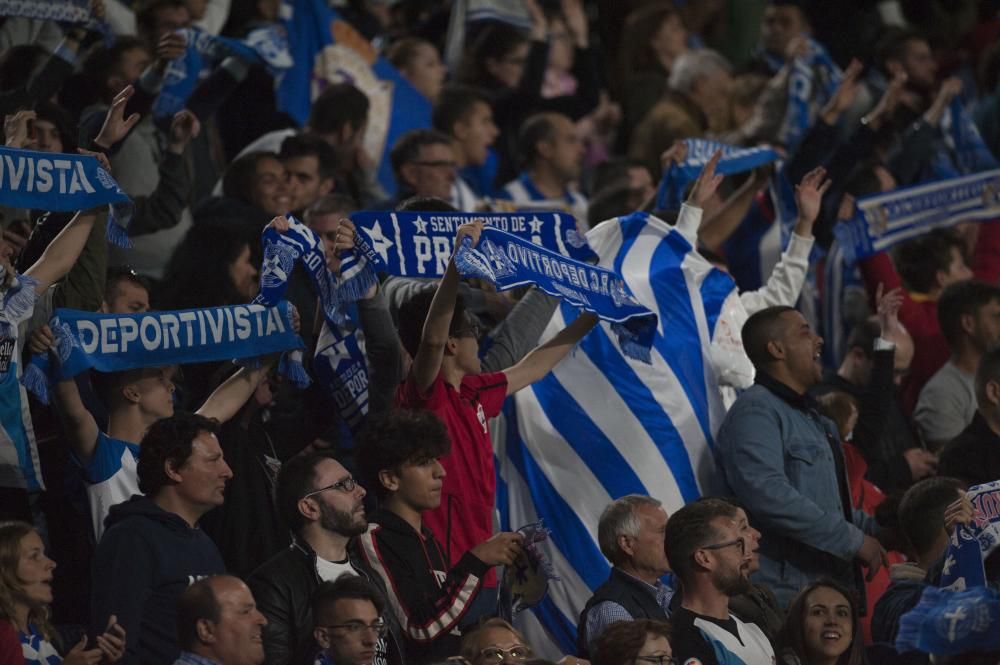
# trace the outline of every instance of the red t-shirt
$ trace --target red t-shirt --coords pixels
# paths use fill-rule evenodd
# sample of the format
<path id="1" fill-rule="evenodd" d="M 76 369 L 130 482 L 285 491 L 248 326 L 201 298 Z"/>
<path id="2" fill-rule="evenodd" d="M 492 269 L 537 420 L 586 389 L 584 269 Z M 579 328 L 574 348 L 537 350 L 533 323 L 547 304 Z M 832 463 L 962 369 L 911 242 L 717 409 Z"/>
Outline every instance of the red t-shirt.
<path id="1" fill-rule="evenodd" d="M 472 547 L 492 536 L 496 484 L 493 451 L 487 421 L 500 413 L 507 391 L 507 378 L 503 372 L 465 376 L 458 392 L 439 374 L 426 393 L 422 393 L 409 376 L 397 389 L 395 401 L 398 407 L 427 409 L 436 414 L 445 424 L 451 440 L 451 452 L 441 460 L 446 473 L 443 483 L 441 504 L 438 509 L 423 513 L 423 521 L 444 545 L 450 564 L 454 564 Z M 491 569 L 484 583 L 488 586 L 496 586 L 495 575 Z"/>
<path id="2" fill-rule="evenodd" d="M 25 665 L 22 647 L 17 629 L 7 620 L 0 619 L 0 665 Z"/>

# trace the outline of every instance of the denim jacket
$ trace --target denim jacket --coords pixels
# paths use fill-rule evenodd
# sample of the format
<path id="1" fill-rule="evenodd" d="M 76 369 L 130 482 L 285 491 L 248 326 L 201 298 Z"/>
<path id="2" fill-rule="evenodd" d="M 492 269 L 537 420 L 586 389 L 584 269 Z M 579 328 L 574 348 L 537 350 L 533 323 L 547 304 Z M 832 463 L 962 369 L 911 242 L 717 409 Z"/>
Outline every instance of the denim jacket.
<path id="1" fill-rule="evenodd" d="M 758 372 L 757 382 L 742 394 L 727 414 L 717 437 L 716 458 L 730 492 L 738 498 L 749 514 L 752 525 L 762 533 L 760 545 L 760 569 L 753 581 L 770 586 L 782 606 L 787 606 L 798 590 L 817 578 L 832 577 L 851 587 L 858 587 L 854 557 L 862 545 L 864 532 L 874 529 L 874 521 L 859 511 L 845 511 L 832 442 L 839 447 L 839 440 L 834 423 L 816 413 L 808 396 L 801 396 L 762 372 Z"/>

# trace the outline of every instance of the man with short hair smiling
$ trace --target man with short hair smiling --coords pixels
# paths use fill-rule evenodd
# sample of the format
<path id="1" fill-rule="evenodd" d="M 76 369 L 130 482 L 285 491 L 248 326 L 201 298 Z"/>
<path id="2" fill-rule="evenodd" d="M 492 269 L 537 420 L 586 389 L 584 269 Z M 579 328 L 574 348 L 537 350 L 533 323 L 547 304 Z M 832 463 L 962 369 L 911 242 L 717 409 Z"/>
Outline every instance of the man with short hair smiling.
<path id="1" fill-rule="evenodd" d="M 113 613 L 126 630 L 127 642 L 123 665 L 172 663 L 179 653 L 176 631 L 177 600 L 187 586 L 201 577 L 224 573 L 224 564 L 216 546 L 196 525 L 206 512 L 223 503 L 226 484 L 232 475 L 216 436 L 218 422 L 195 414 L 177 413 L 153 424 L 142 440 L 142 454 L 137 467 L 140 494 L 111 509 L 105 533 L 98 546 L 93 559 L 91 626 L 100 633 Z"/>
<path id="2" fill-rule="evenodd" d="M 333 582 L 323 582 L 313 596 L 312 605 L 315 625 L 313 635 L 322 649 L 319 658 L 320 665 L 385 665 L 390 662 L 384 650 L 384 639 L 391 626 L 384 618 L 385 600 L 380 591 L 367 580 L 354 576 L 344 576 Z"/>
<path id="3" fill-rule="evenodd" d="M 173 665 L 263 665 L 264 656 L 261 631 L 268 621 L 257 609 L 251 592 L 240 579 L 227 575 L 215 575 L 195 582 L 182 593 L 177 605 L 177 625 L 178 639 L 182 652 Z"/>
<path id="4" fill-rule="evenodd" d="M 736 507 L 722 499 L 704 498 L 686 505 L 673 515 L 666 526 L 665 547 L 672 571 L 681 581 L 683 592 L 681 607 L 671 615 L 672 634 L 671 642 L 677 662 L 699 662 L 703 665 L 713 665 L 724 662 L 774 663 L 774 651 L 768 639 L 756 624 L 745 623 L 729 612 L 729 598 L 751 592 L 749 576 L 755 542 L 740 519 Z M 739 660 L 729 661 L 721 656 L 727 653 Z"/>

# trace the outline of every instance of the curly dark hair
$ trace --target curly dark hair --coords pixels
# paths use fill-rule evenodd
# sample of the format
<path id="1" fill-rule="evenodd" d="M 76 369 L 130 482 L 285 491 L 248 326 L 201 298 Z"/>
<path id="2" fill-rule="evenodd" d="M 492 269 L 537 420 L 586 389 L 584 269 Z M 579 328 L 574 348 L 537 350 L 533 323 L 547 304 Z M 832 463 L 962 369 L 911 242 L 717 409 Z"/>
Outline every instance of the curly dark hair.
<path id="1" fill-rule="evenodd" d="M 191 457 L 193 441 L 202 431 L 217 435 L 221 429 L 218 421 L 194 413 L 176 412 L 173 416 L 159 420 L 151 426 L 141 441 L 141 451 L 137 466 L 139 489 L 144 494 L 151 497 L 155 495 L 164 487 L 175 484 L 166 474 L 166 465 L 171 464 L 175 469 L 180 467 Z"/>
<path id="2" fill-rule="evenodd" d="M 367 487 L 375 490 L 378 497 L 382 498 L 388 493 L 379 480 L 379 473 L 384 470 L 392 470 L 398 473 L 402 466 L 430 458 L 438 458 L 450 452 L 451 443 L 444 423 L 430 411 L 396 409 L 371 417 L 357 439 L 358 467 Z"/>
<path id="3" fill-rule="evenodd" d="M 910 291 L 925 294 L 930 293 L 936 285 L 936 276 L 938 271 L 947 271 L 953 259 L 952 248 L 956 249 L 964 256 L 964 247 L 961 241 L 950 229 L 937 229 L 908 241 L 895 248 L 892 255 L 893 262 L 905 288 Z"/>

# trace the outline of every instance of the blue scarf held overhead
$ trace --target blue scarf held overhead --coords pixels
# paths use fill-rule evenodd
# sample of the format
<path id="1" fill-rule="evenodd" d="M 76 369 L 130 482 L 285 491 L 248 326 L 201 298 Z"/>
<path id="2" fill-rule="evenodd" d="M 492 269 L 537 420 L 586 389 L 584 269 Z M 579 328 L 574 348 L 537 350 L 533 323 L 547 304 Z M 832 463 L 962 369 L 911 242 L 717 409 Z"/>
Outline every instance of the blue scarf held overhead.
<path id="1" fill-rule="evenodd" d="M 895 245 L 938 228 L 949 227 L 964 221 L 991 219 L 1000 216 L 1000 168 L 995 170 L 907 187 L 858 199 L 854 216 L 835 225 L 834 232 L 844 253 L 845 261 L 849 264 L 857 260 L 889 249 Z"/>
<path id="2" fill-rule="evenodd" d="M 946 150 L 937 151 L 931 163 L 931 169 L 937 179 L 950 178 L 972 174 L 996 168 L 1000 165 L 985 143 L 971 116 L 960 97 L 956 96 L 950 103 L 943 116 L 940 125 Z"/>
<path id="3" fill-rule="evenodd" d="M 622 276 L 606 269 L 570 259 L 509 233 L 488 226 L 483 231 L 476 249 L 471 247 L 471 239 L 466 238 L 455 254 L 455 265 L 460 275 L 487 280 L 502 291 L 533 283 L 547 293 L 598 315 L 601 319 L 611 322 L 623 352 L 628 356 L 647 363 L 651 362 L 650 351 L 657 324 L 656 316 L 635 299 Z"/>
<path id="4" fill-rule="evenodd" d="M 344 303 L 338 301 L 337 281 L 327 268 L 322 242 L 313 231 L 292 216 L 287 216 L 290 227 L 284 234 L 268 226 L 263 233 L 264 259 L 261 272 L 260 293 L 256 301 L 267 304 L 277 301 L 283 296 L 296 261 L 304 267 L 317 291 L 324 316 L 324 321 L 316 348 L 313 365 L 317 378 L 325 388 L 352 434 L 362 425 L 368 412 L 368 369 L 366 359 L 355 323 L 348 314 Z M 356 274 L 359 269 L 357 259 L 342 261 L 341 274 Z M 291 363 L 300 362 L 299 358 L 292 358 Z M 294 351 L 290 356 L 301 355 Z"/>
<path id="5" fill-rule="evenodd" d="M 186 28 L 176 31 L 186 38 L 187 48 L 184 54 L 170 63 L 165 73 L 163 87 L 154 105 L 154 115 L 158 117 L 171 116 L 182 109 L 196 86 L 204 69 L 213 67 L 229 56 L 238 57 L 249 65 L 264 64 L 278 83 L 282 73 L 293 65 L 287 41 L 279 26 L 266 26 L 252 31 L 242 40 L 214 35 L 196 28 Z"/>
<path id="6" fill-rule="evenodd" d="M 55 338 L 55 346 L 49 353 L 34 356 L 24 374 L 23 385 L 47 402 L 47 383 L 65 380 L 91 369 L 103 372 L 115 372 L 140 368 L 256 357 L 301 348 L 305 345 L 292 328 L 289 305 L 284 302 L 270 308 L 255 304 L 133 314 L 101 314 L 58 308 L 49 324 Z"/>
<path id="7" fill-rule="evenodd" d="M 780 156 L 774 149 L 766 146 L 744 148 L 706 139 L 687 139 L 683 142 L 687 145 L 687 158 L 679 164 L 673 164 L 665 171 L 657 193 L 656 206 L 659 210 L 678 210 L 683 200 L 684 193 L 688 185 L 695 180 L 716 151 L 720 149 L 724 152 L 716 170 L 716 174 L 727 175 L 741 173 L 778 160 Z"/>
<path id="8" fill-rule="evenodd" d="M 110 205 L 110 216 L 107 231 L 108 240 L 118 247 L 131 247 L 126 231 L 133 212 L 133 203 L 109 173 L 103 168 L 95 157 L 76 154 L 39 152 L 0 147 L 0 206 L 65 212 L 90 209 L 105 204 Z"/>
<path id="9" fill-rule="evenodd" d="M 116 38 L 107 21 L 98 19 L 91 14 L 90 0 L 0 0 L 0 16 L 6 17 L 11 16 L 73 24 L 84 24 L 88 29 L 101 34 L 106 48 L 112 47 Z"/>
<path id="10" fill-rule="evenodd" d="M 779 134 L 779 141 L 791 153 L 799 144 L 812 124 L 817 112 L 832 96 L 843 77 L 843 73 L 823 46 L 813 39 L 809 39 L 808 52 L 793 62 L 788 84 L 788 104 L 784 121 Z"/>
<path id="11" fill-rule="evenodd" d="M 1000 650 L 1000 594 L 987 587 L 978 587 L 962 591 L 954 591 L 927 586 L 916 606 L 901 617 L 895 647 L 898 652 L 918 651 L 940 655 L 955 655 L 972 652 L 986 652 Z"/>
<path id="12" fill-rule="evenodd" d="M 955 590 L 987 585 L 983 561 L 1000 546 L 1000 480 L 968 488 L 967 495 L 973 505 L 974 517 L 972 524 L 968 525 L 961 524 L 957 525 L 950 539 L 946 554 L 939 586 Z"/>

